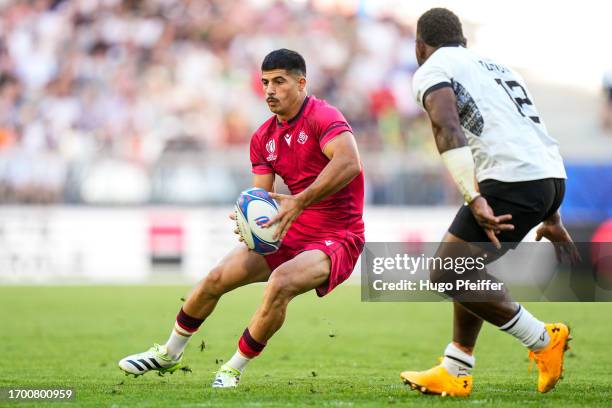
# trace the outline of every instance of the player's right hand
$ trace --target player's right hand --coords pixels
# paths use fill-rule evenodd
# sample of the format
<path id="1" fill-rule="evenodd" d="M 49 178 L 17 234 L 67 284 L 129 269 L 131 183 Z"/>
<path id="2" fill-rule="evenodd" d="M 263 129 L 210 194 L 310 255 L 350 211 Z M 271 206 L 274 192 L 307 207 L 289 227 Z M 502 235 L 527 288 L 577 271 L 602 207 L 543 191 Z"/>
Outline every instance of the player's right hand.
<path id="1" fill-rule="evenodd" d="M 469 205 L 471 211 L 479 225 L 484 229 L 487 236 L 495 246 L 497 249 L 501 249 L 501 244 L 496 235 L 503 231 L 509 231 L 514 230 L 514 225 L 506 223 L 512 219 L 512 214 L 507 214 L 496 216 L 484 197 L 478 195 Z"/>
<path id="2" fill-rule="evenodd" d="M 244 240 L 240 234 L 240 233 L 237 226 L 234 230 L 234 232 L 237 236 L 238 234 L 238 239 L 240 242 L 244 242 Z M 228 215 L 231 220 L 236 221 L 236 216 L 235 212 L 230 212 L 230 214 Z"/>

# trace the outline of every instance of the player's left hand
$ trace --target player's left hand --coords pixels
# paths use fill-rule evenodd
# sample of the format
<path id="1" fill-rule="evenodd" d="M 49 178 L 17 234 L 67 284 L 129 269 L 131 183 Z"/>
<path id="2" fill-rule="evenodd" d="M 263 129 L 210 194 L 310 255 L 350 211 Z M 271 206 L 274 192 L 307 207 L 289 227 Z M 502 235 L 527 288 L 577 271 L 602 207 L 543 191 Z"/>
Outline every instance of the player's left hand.
<path id="1" fill-rule="evenodd" d="M 294 220 L 301 214 L 304 209 L 302 202 L 298 196 L 273 193 L 269 193 L 270 197 L 278 201 L 280 205 L 279 213 L 263 226 L 267 228 L 277 223 L 278 223 L 274 237 L 277 239 L 282 240 L 285 236 Z"/>

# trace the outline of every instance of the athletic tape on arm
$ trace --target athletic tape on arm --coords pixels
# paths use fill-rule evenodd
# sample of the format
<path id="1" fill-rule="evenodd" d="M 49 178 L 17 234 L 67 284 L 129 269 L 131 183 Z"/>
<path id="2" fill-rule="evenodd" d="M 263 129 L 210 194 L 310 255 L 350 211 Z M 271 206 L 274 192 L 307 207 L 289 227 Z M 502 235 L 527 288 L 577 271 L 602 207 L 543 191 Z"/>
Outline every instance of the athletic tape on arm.
<path id="1" fill-rule="evenodd" d="M 466 203 L 469 204 L 472 200 L 480 195 L 477 190 L 474 175 L 474 163 L 470 148 L 467 146 L 457 148 L 448 150 L 442 153 L 441 156 L 444 163 L 448 169 L 453 179 L 457 185 Z"/>

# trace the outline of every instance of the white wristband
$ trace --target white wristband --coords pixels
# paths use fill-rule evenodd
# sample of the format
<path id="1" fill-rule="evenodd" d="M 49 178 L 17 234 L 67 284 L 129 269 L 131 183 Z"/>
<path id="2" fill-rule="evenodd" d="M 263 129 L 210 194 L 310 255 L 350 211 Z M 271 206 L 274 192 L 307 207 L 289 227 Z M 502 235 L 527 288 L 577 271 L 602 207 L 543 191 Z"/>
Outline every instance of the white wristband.
<path id="1" fill-rule="evenodd" d="M 446 151 L 441 154 L 442 159 L 459 189 L 466 203 L 471 203 L 471 201 L 480 195 L 477 189 L 475 179 L 475 169 L 472 154 L 470 148 L 467 146 L 451 149 Z"/>

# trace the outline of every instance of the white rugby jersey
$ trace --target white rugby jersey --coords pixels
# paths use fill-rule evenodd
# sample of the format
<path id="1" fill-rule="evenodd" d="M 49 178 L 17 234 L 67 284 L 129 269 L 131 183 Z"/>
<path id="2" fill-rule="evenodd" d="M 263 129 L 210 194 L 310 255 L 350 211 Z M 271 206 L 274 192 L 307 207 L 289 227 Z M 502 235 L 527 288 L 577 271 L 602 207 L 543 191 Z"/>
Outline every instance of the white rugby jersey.
<path id="1" fill-rule="evenodd" d="M 522 77 L 510 68 L 481 57 L 461 46 L 444 46 L 435 51 L 416 72 L 413 79 L 413 91 L 418 104 L 423 107 L 423 101 L 428 92 L 444 86 L 451 86 L 457 98 L 457 107 L 461 124 L 468 141 L 475 162 L 476 176 L 479 182 L 488 179 L 493 179 L 505 182 L 527 181 L 548 178 L 567 178 L 557 141 L 549 135 L 542 119 L 539 115 Z"/>

